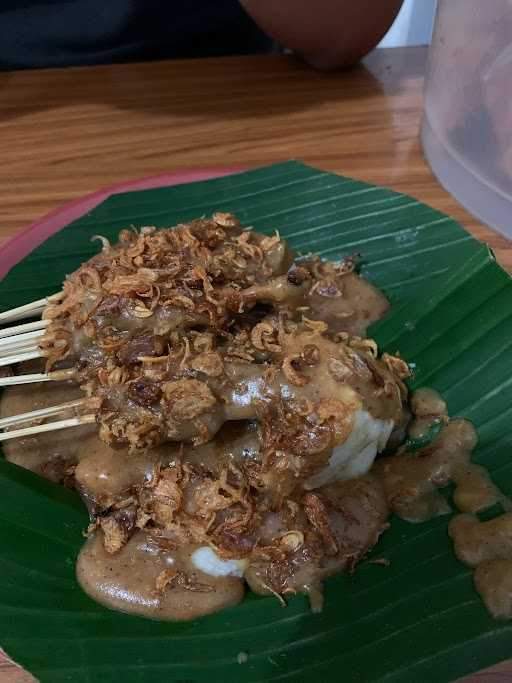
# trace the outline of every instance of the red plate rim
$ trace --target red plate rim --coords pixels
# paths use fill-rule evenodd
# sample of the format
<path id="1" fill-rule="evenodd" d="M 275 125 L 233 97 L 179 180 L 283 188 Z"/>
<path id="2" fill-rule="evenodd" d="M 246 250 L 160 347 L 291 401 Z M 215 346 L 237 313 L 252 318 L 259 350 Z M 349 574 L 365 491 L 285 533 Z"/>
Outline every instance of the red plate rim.
<path id="1" fill-rule="evenodd" d="M 0 278 L 5 277 L 9 270 L 49 237 L 90 211 L 110 196 L 117 193 L 183 184 L 216 178 L 240 172 L 245 169 L 238 167 L 214 167 L 216 168 L 193 169 L 180 170 L 121 182 L 104 188 L 70 201 L 54 210 L 22 229 L 2 243 L 0 247 Z"/>

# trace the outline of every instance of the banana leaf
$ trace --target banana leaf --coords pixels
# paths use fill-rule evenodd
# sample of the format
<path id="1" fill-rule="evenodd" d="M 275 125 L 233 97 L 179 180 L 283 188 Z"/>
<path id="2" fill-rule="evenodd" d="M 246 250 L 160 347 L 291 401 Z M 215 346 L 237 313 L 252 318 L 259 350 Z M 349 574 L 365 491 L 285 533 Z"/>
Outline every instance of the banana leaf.
<path id="1" fill-rule="evenodd" d="M 94 603 L 79 588 L 74 577 L 74 564 L 88 519 L 78 496 L 0 459 L 0 646 L 44 683 L 199 681 L 234 683 L 269 680 L 376 681 L 407 683 L 414 681 L 450 681 L 511 656 L 512 623 L 492 620 L 472 585 L 471 573 L 455 559 L 447 533 L 448 515 L 417 526 L 393 518 L 391 528 L 353 576 L 339 576 L 327 581 L 324 612 L 311 615 L 305 597 L 294 597 L 284 609 L 274 600 L 250 595 L 238 607 L 186 624 L 159 623 L 110 611 Z M 430 385 L 442 392 L 452 414 L 468 417 L 476 425 L 480 441 L 474 458 L 488 467 L 494 480 L 508 493 L 512 488 L 512 282 L 487 249 L 448 217 L 408 196 L 325 172 L 292 161 L 199 183 L 115 195 L 46 241 L 9 272 L 0 285 L 0 309 L 4 310 L 59 290 L 63 277 L 99 249 L 89 238 L 98 233 L 114 240 L 121 227 L 149 225 L 167 226 L 218 210 L 237 212 L 244 223 L 270 235 L 276 229 L 301 253 L 315 252 L 332 259 L 358 253 L 363 274 L 383 290 L 392 302 L 391 313 L 370 330 L 383 350 L 398 351 L 416 368 L 412 386 Z M 390 560 L 389 568 L 370 563 L 372 556 Z"/>

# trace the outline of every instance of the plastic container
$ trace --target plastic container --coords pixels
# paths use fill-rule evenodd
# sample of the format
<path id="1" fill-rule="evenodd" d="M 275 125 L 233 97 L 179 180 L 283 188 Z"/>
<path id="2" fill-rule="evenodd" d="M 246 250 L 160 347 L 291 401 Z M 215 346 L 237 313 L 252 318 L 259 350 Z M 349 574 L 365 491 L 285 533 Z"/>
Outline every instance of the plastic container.
<path id="1" fill-rule="evenodd" d="M 438 180 L 462 204 L 472 213 L 491 227 L 512 239 L 512 0 L 439 0 L 425 83 L 424 116 L 421 135 L 425 154 Z"/>

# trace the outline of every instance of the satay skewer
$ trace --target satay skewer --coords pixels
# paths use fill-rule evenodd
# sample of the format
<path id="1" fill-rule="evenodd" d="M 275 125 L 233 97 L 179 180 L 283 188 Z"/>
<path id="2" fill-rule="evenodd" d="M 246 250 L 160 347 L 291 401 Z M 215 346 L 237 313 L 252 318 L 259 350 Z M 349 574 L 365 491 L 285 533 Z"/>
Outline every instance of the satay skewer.
<path id="1" fill-rule="evenodd" d="M 19 336 L 22 334 L 33 331 L 41 331 L 41 333 L 44 333 L 44 329 L 50 324 L 51 320 L 39 320 L 32 322 L 4 328 L 0 330 L 0 339 Z"/>
<path id="2" fill-rule="evenodd" d="M 11 386 L 34 383 L 52 381 L 63 381 L 75 379 L 75 370 L 72 368 L 69 369 L 59 370 L 46 373 L 35 373 L 19 375 L 7 377 L 0 377 L 0 387 Z"/>
<path id="3" fill-rule="evenodd" d="M 59 292 L 52 295 L 0 313 L 0 323 L 5 323 L 18 320 L 37 316 L 41 314 L 48 305 L 59 301 L 64 296 L 64 292 Z"/>
<path id="4" fill-rule="evenodd" d="M 69 418 L 53 422 L 25 428 L 0 433 L 0 441 L 10 440 L 11 439 L 24 437 L 47 432 L 94 423 L 97 417 L 93 414 L 89 414 L 78 417 Z"/>
<path id="5" fill-rule="evenodd" d="M 17 346 L 22 346 L 28 342 L 35 344 L 44 336 L 46 330 L 36 330 L 14 335 L 5 336 L 0 339 L 0 350 L 6 348 L 13 348 Z"/>
<path id="6" fill-rule="evenodd" d="M 5 428 L 55 415 L 77 408 L 87 405 L 88 401 L 86 398 L 81 398 L 61 404 L 41 409 L 31 411 L 3 418 L 0 419 L 0 429 L 5 429 Z"/>
<path id="7" fill-rule="evenodd" d="M 0 338 L 0 366 L 5 366 L 28 360 L 39 358 L 43 358 L 46 354 L 41 346 L 47 330 L 43 329 L 41 330 L 35 330 L 15 335 Z M 63 340 L 57 340 L 55 345 L 64 344 Z"/>
<path id="8" fill-rule="evenodd" d="M 37 351 L 41 352 L 38 345 L 33 343 L 29 341 L 30 342 L 21 343 L 14 346 L 0 347 L 0 358 L 8 358 L 16 355 L 22 353 L 33 352 Z M 9 362 L 5 363 L 9 365 Z"/>
<path id="9" fill-rule="evenodd" d="M 0 367 L 14 364 L 43 357 L 42 351 L 37 347 L 30 347 L 27 349 L 22 349 L 17 353 L 10 355 L 0 356 Z"/>

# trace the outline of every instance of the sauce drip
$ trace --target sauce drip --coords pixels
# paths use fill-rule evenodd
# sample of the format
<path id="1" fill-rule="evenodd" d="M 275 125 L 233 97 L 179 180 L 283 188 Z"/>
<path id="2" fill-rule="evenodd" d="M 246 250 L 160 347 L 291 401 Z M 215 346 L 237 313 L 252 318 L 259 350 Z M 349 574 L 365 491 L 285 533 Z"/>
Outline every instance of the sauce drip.
<path id="1" fill-rule="evenodd" d="M 414 417 L 408 429 L 409 438 L 421 442 L 431 431 L 434 424 L 442 429 L 431 442 L 415 451 L 408 450 L 407 445 L 400 448 L 396 455 L 383 458 L 376 464 L 374 471 L 381 479 L 390 507 L 396 515 L 408 521 L 419 522 L 450 513 L 452 508 L 437 489 L 451 483 L 455 485 L 453 500 L 461 514 L 456 515 L 449 524 L 449 535 L 453 540 L 455 554 L 462 563 L 474 569 L 474 584 L 488 610 L 495 618 L 512 618 L 512 522 L 511 501 L 494 483 L 484 467 L 471 462 L 471 454 L 477 440 L 474 428 L 468 421 L 456 419 L 449 422 L 445 404 L 437 393 L 430 389 L 419 389 L 411 398 L 410 405 Z M 476 514 L 498 504 L 507 512 L 489 521 L 480 522 Z"/>
<path id="2" fill-rule="evenodd" d="M 420 389 L 412 395 L 411 404 L 413 419 L 408 429 L 409 442 L 399 448 L 396 454 L 377 461 L 375 470 L 382 482 L 391 508 L 397 516 L 411 522 L 421 522 L 450 512 L 451 508 L 438 489 L 451 483 L 455 484 L 454 501 L 460 511 L 467 512 L 477 512 L 488 508 L 500 502 L 506 507 L 510 505 L 509 501 L 492 481 L 486 469 L 471 462 L 471 455 L 477 441 L 476 431 L 471 423 L 462 419 L 448 420 L 446 406 L 438 394 L 431 389 Z M 433 426 L 440 427 L 439 433 L 426 445 L 413 450 L 409 444 L 420 442 L 427 437 Z"/>
<path id="3" fill-rule="evenodd" d="M 473 576 L 476 589 L 481 596 L 489 612 L 496 618 L 508 619 L 512 618 L 512 513 L 508 512 L 486 522 L 480 522 L 475 515 L 467 514 L 459 514 L 451 520 L 449 527 L 449 534 L 453 540 L 455 554 L 462 563 L 475 570 Z"/>
<path id="4" fill-rule="evenodd" d="M 84 545 L 77 562 L 77 578 L 82 588 L 96 601 L 110 608 L 139 615 L 153 619 L 176 621 L 190 620 L 239 603 L 244 597 L 244 581 L 235 577 L 223 577 L 215 578 L 204 573 L 191 565 L 190 556 L 194 548 L 184 547 L 166 549 L 154 541 L 146 533 L 138 531 L 116 554 L 107 554 L 100 533 L 93 534 Z"/>

